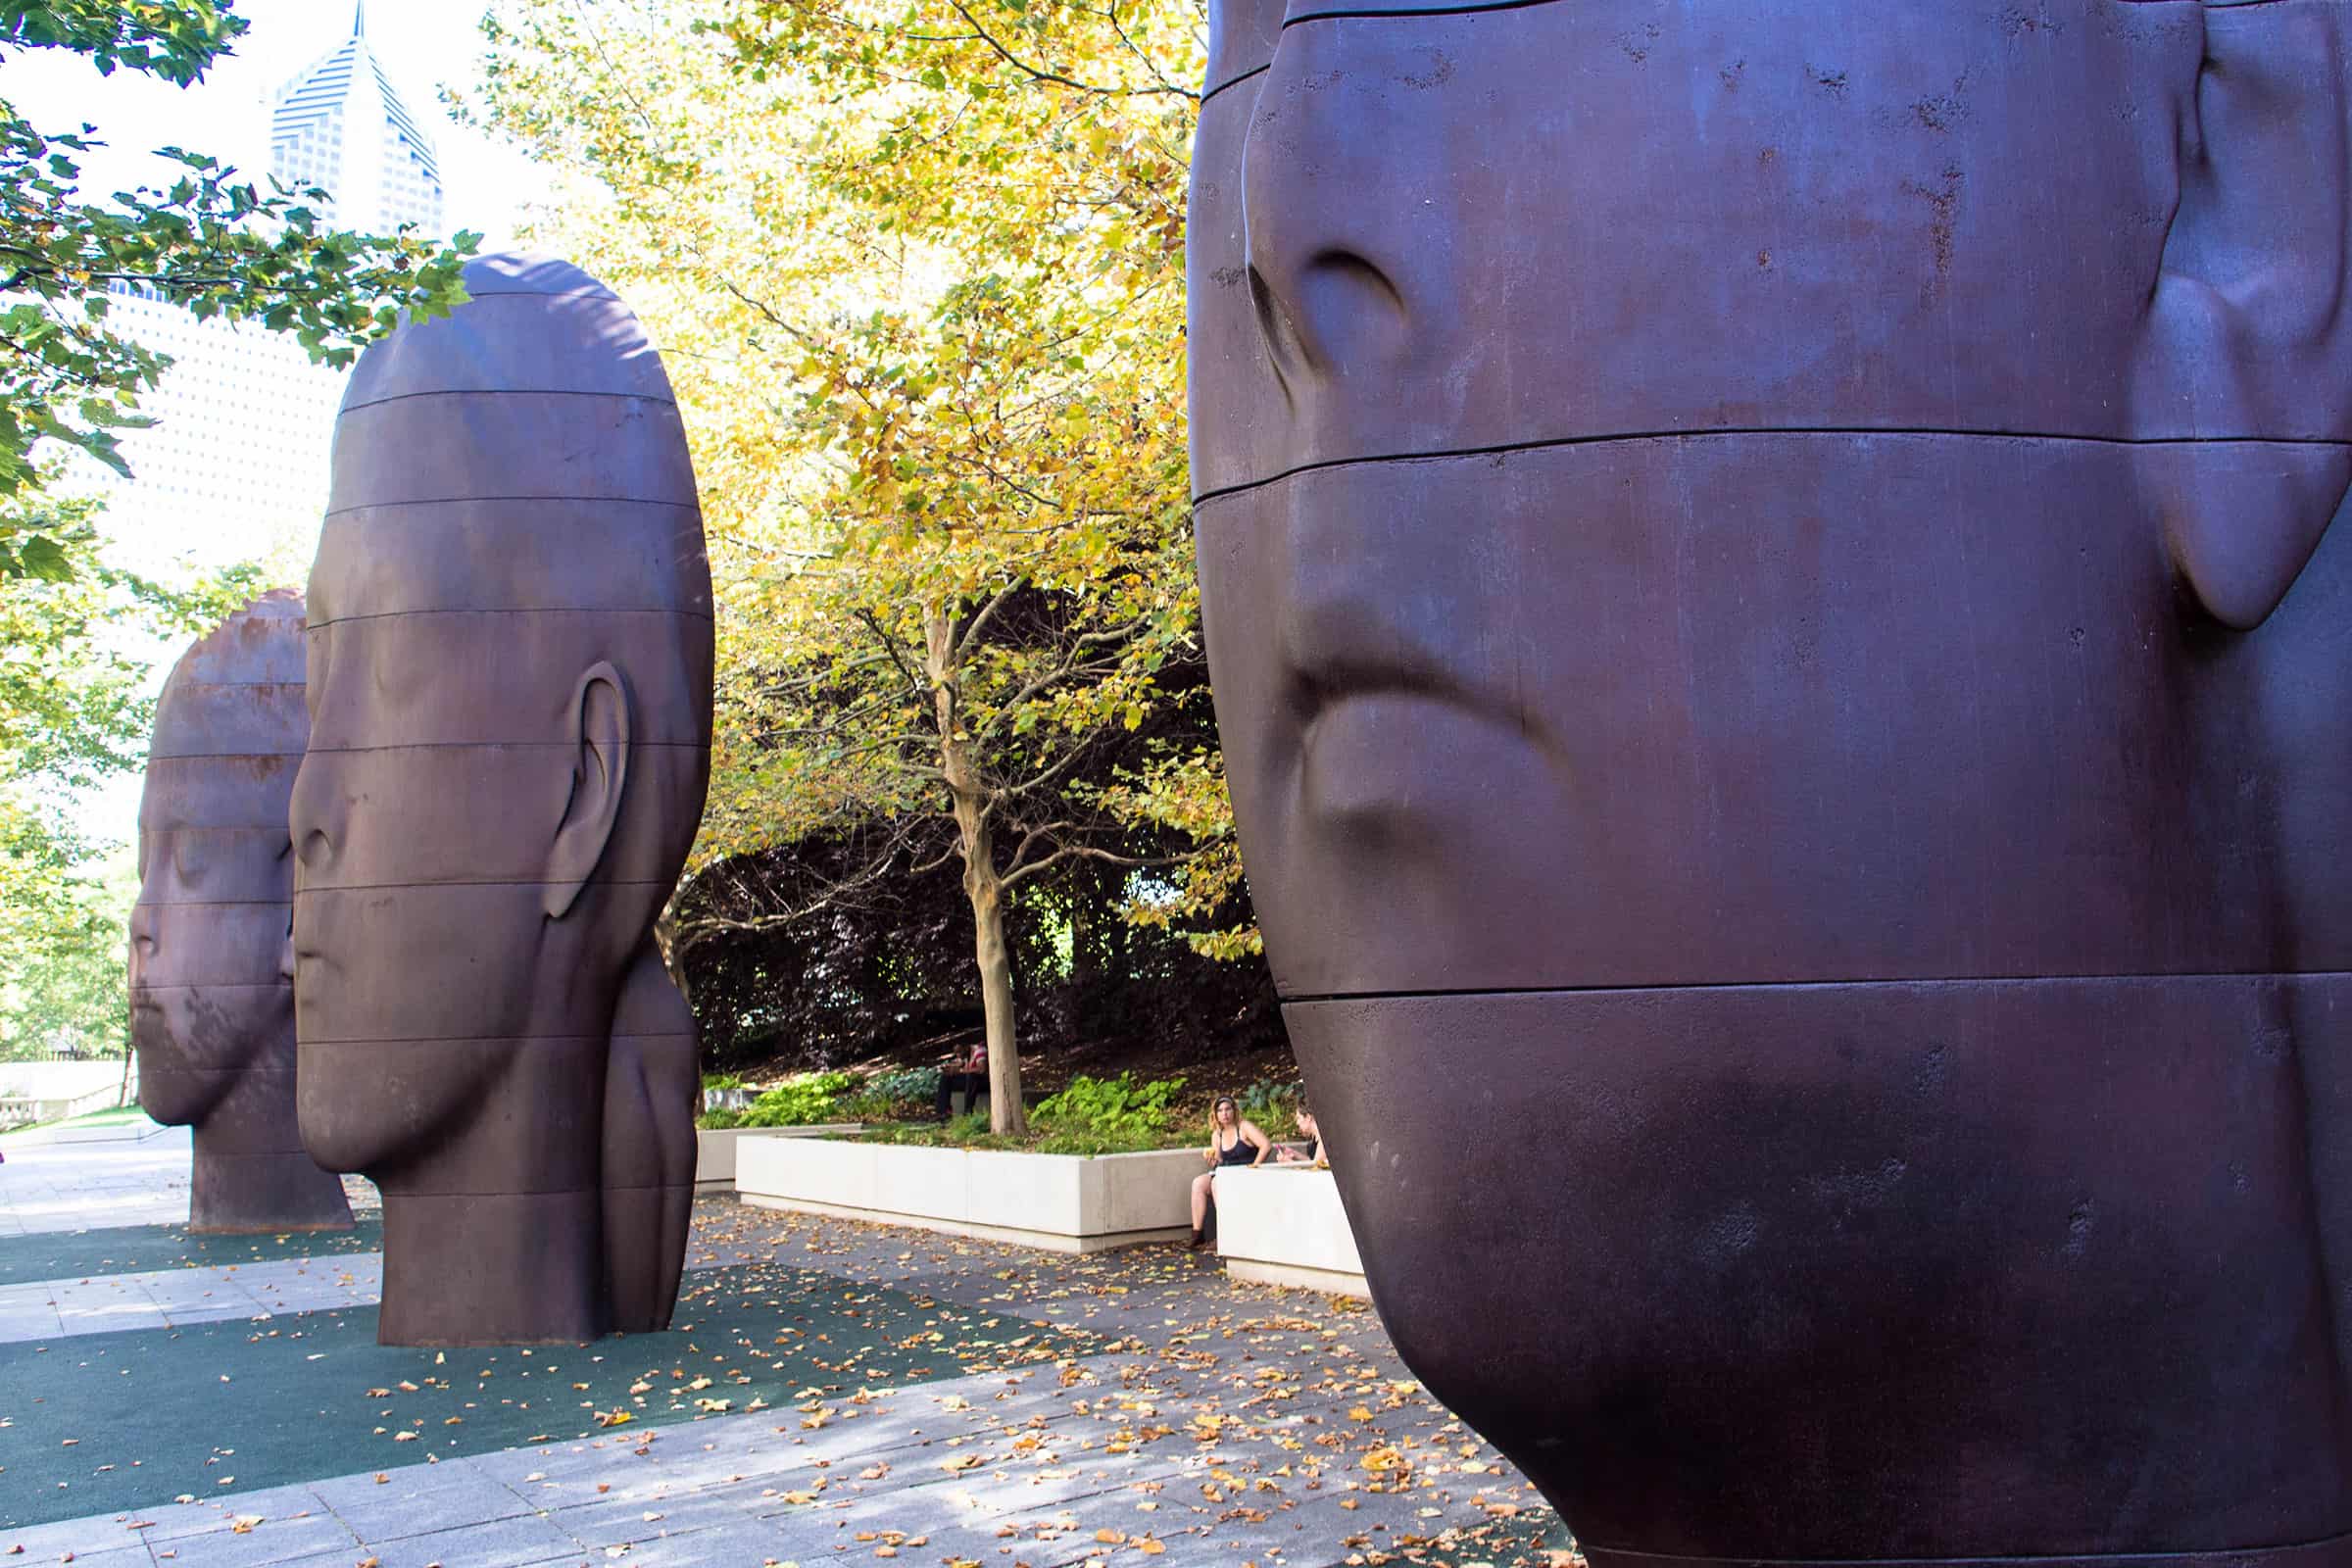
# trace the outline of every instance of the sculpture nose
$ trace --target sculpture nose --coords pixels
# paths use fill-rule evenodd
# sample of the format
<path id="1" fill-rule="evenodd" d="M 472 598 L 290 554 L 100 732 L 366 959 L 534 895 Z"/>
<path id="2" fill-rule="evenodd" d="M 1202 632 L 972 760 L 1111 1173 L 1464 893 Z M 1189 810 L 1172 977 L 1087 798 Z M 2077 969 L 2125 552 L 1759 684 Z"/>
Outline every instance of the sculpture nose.
<path id="1" fill-rule="evenodd" d="M 157 946 L 157 924 L 153 906 L 143 903 L 133 906 L 128 925 L 128 947 L 127 983 L 134 992 L 143 984 L 145 970 L 152 963 Z"/>
<path id="2" fill-rule="evenodd" d="M 1423 348 L 1444 335 L 1444 248 L 1419 245 L 1416 230 L 1439 214 L 1419 186 L 1428 182 L 1441 150 L 1396 126 L 1362 63 L 1348 57 L 1329 24 L 1286 28 L 1257 96 L 1244 158 L 1243 177 L 1248 281 L 1266 353 L 1295 397 L 1304 382 L 1351 384 L 1357 396 L 1393 395 L 1393 377 Z"/>

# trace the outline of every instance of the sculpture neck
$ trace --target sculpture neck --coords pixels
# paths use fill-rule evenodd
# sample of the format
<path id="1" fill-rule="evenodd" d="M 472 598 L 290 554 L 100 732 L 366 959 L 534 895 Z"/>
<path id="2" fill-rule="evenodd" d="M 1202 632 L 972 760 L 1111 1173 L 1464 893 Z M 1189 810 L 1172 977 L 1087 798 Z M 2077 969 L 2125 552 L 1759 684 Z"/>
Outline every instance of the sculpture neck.
<path id="1" fill-rule="evenodd" d="M 423 1347 L 585 1344 L 606 1332 L 599 1193 L 593 1190 L 535 1193 L 433 1194 L 384 1191 L 384 1282 L 379 1322 L 379 1344 Z"/>
<path id="2" fill-rule="evenodd" d="M 301 1147 L 291 1073 L 264 1069 L 245 1072 L 192 1132 L 193 1156 L 189 1229 L 196 1233 L 238 1234 L 350 1230 L 354 1224 L 339 1177 L 322 1170 Z"/>

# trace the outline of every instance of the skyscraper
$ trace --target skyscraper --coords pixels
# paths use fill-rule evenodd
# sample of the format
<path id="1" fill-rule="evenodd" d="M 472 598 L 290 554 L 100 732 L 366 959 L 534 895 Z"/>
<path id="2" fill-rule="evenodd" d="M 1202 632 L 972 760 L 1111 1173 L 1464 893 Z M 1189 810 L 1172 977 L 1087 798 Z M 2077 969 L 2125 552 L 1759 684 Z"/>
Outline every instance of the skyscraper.
<path id="1" fill-rule="evenodd" d="M 279 90 L 271 123 L 271 172 L 296 187 L 320 186 L 330 193 L 332 221 L 345 228 L 385 232 L 412 222 L 430 235 L 440 233 L 443 190 L 434 141 L 406 104 L 371 48 L 367 31 L 365 0 L 359 0 L 350 36 Z"/>
<path id="2" fill-rule="evenodd" d="M 275 556 L 288 564 L 307 554 L 324 505 L 333 423 L 348 373 L 317 367 L 290 337 L 217 319 L 201 321 L 143 287 L 119 285 L 110 291 L 109 327 L 172 357 L 173 367 L 141 405 L 159 423 L 122 441 L 136 480 L 107 484 L 120 536 L 147 545 L 145 567 L 199 542 L 214 562 Z M 399 93 L 369 43 L 363 3 L 347 37 L 276 92 L 270 118 L 270 172 L 289 187 L 323 187 L 331 199 L 321 216 L 335 226 L 381 234 L 413 222 L 428 238 L 443 233 L 443 190 L 434 141 Z"/>

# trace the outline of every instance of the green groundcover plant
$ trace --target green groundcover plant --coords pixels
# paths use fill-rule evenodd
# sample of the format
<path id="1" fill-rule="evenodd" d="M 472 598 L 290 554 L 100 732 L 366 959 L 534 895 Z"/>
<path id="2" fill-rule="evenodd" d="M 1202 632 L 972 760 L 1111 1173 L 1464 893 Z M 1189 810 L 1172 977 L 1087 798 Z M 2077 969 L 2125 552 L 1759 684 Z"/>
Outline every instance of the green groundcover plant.
<path id="1" fill-rule="evenodd" d="M 868 1127 L 862 1136 L 869 1141 L 906 1145 L 1013 1151 L 1078 1155 L 1136 1152 L 1184 1147 L 1192 1140 L 1175 1126 L 1171 1106 L 1185 1080 L 1178 1078 L 1136 1082 L 1128 1072 L 1111 1079 L 1076 1076 L 1061 1092 L 1038 1103 L 1030 1113 L 1030 1132 L 1022 1137 L 992 1134 L 985 1109 L 945 1123 L 898 1123 Z"/>
<path id="2" fill-rule="evenodd" d="M 861 1086 L 860 1076 L 844 1071 L 799 1074 L 762 1093 L 744 1108 L 706 1111 L 697 1124 L 707 1129 L 797 1127 L 850 1119 L 843 1106 Z"/>

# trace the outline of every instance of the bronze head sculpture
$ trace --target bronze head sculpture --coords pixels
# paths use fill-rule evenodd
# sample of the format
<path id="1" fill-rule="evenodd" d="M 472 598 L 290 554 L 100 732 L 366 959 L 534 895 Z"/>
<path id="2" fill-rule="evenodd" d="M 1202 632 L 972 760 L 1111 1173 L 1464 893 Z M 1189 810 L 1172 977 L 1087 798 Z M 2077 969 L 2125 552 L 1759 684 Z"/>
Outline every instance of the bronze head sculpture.
<path id="1" fill-rule="evenodd" d="M 296 1122 L 294 1004 L 278 960 L 287 926 L 294 872 L 285 811 L 309 729 L 304 703 L 304 605 L 298 594 L 280 589 L 257 599 L 192 646 L 172 669 L 159 701 L 140 812 L 140 897 L 130 919 L 128 986 L 142 1107 L 158 1122 L 192 1127 L 191 1231 L 227 1233 L 349 1229 L 353 1221 L 340 1182 L 304 1152 Z"/>
<path id="2" fill-rule="evenodd" d="M 2238 1554 L 2246 1561 L 2352 1562 L 2352 530 L 2329 528 L 2352 475 L 2352 9 L 2341 1 L 2028 0 L 2012 5 L 1556 0 L 1485 6 L 1224 0 L 1193 168 L 1191 344 L 1198 540 L 1213 684 L 1253 898 L 1377 1300 L 1408 1362 L 1547 1492 L 1599 1568 L 1662 1557 L 1788 1561 Z"/>
<path id="3" fill-rule="evenodd" d="M 361 358 L 338 420 L 330 509 L 309 590 L 311 745 L 291 803 L 297 872 L 289 960 L 297 981 L 302 1136 L 321 1164 L 370 1174 L 385 1194 L 385 1274 L 380 1336 L 388 1344 L 560 1343 L 666 1326 L 678 1286 L 692 1191 L 697 1062 L 692 1021 L 651 934 L 696 834 L 709 771 L 712 644 L 709 576 L 691 462 L 664 369 L 635 318 L 611 292 L 568 263 L 502 255 L 468 267 L 469 301 L 447 319 L 408 324 Z"/>

